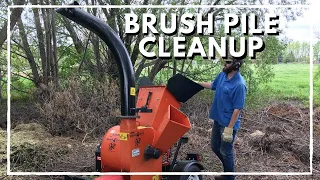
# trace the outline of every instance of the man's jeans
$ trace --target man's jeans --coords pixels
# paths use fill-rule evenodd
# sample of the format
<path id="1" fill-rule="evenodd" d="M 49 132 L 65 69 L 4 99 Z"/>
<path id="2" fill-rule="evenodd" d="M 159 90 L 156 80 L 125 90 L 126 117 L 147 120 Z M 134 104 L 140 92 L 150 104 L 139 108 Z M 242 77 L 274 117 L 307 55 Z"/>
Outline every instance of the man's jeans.
<path id="1" fill-rule="evenodd" d="M 222 138 L 222 134 L 224 130 L 224 126 L 219 125 L 218 122 L 214 121 L 213 128 L 212 127 L 211 147 L 213 151 L 218 157 L 221 161 L 223 165 L 224 171 L 225 172 L 234 172 L 234 162 L 233 143 L 235 139 L 236 133 L 235 129 L 233 132 L 233 139 L 231 143 L 223 141 Z M 224 176 L 224 179 L 227 180 L 234 180 L 235 178 L 235 176 Z"/>

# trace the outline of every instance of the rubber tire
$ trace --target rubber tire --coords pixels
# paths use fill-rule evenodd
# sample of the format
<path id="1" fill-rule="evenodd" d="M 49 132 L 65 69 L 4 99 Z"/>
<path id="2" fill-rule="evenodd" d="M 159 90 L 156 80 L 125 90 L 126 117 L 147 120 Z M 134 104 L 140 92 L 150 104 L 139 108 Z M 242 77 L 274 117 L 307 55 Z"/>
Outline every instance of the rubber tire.
<path id="1" fill-rule="evenodd" d="M 185 171 L 183 172 L 201 172 L 201 169 L 196 165 L 192 165 Z M 184 175 L 182 176 L 180 176 L 179 180 L 188 180 L 188 177 L 190 176 Z M 200 180 L 202 180 L 202 175 L 200 175 L 198 176 Z"/>

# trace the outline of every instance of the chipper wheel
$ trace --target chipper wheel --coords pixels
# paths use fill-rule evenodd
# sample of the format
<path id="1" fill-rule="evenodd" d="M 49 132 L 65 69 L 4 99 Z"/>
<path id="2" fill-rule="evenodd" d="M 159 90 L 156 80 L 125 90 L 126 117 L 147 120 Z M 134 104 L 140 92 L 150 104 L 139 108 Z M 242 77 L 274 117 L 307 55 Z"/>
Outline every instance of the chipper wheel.
<path id="1" fill-rule="evenodd" d="M 180 176 L 179 180 L 202 180 L 202 176 L 200 175 L 182 175 L 184 176 Z M 193 165 L 191 166 L 186 169 L 185 168 L 185 172 L 201 172 L 201 170 L 197 165 Z"/>

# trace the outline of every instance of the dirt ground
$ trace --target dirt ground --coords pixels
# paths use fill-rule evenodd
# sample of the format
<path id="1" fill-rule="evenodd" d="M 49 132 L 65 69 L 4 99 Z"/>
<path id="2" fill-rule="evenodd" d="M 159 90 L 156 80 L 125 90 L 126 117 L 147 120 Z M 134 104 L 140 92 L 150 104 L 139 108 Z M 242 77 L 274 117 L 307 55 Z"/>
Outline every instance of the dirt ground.
<path id="1" fill-rule="evenodd" d="M 245 111 L 244 116 L 235 146 L 235 154 L 236 172 L 310 172 L 309 150 L 310 128 L 310 114 L 309 109 L 295 102 L 290 102 L 282 103 L 278 102 L 272 103 L 267 107 L 253 111 Z M 38 123 L 27 123 L 25 122 L 12 128 L 11 145 L 12 152 L 11 157 L 12 171 L 42 171 L 89 172 L 94 170 L 94 151 L 101 138 L 93 138 L 80 133 L 65 137 L 53 136 L 47 132 L 45 128 Z M 210 147 L 210 139 L 212 122 L 205 118 L 207 114 L 200 114 L 189 110 L 188 103 L 182 111 L 186 111 L 192 124 L 192 128 L 185 136 L 189 137 L 189 143 L 182 146 L 178 158 L 183 159 L 186 153 L 196 152 L 201 154 L 201 162 L 204 166 L 206 172 L 222 172 L 222 166 L 218 159 L 213 153 Z M 313 170 L 314 174 L 311 176 L 237 176 L 238 180 L 253 179 L 251 180 L 266 179 L 320 179 L 320 114 L 320 108 L 315 108 L 313 115 L 313 128 L 314 132 L 313 147 Z M 6 131 L 2 129 L 0 132 L 1 137 L 0 142 L 0 179 L 63 179 L 60 177 L 43 177 L 19 176 L 9 177 L 5 175 L 6 165 Z M 208 112 L 209 106 L 205 104 L 200 108 L 202 112 Z M 13 116 L 13 118 L 23 118 L 23 112 L 20 116 Z M 205 176 L 204 179 L 213 179 L 213 176 Z M 172 145 L 174 150 L 176 145 Z"/>

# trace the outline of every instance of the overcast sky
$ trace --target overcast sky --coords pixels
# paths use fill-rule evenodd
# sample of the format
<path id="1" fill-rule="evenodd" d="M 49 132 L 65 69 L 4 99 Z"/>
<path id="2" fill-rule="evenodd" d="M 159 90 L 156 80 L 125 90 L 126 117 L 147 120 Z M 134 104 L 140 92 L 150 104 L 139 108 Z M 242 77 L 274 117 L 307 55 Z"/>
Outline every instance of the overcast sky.
<path id="1" fill-rule="evenodd" d="M 295 21 L 290 22 L 286 25 L 288 25 L 287 29 L 285 31 L 286 36 L 296 41 L 305 41 L 310 42 L 310 23 L 313 22 L 314 30 L 318 30 L 320 33 L 320 8 L 319 10 L 320 4 L 320 0 L 309 0 L 310 4 L 311 3 L 313 8 L 304 12 L 303 16 L 300 17 Z M 315 42 L 316 40 L 314 37 L 313 41 Z"/>

